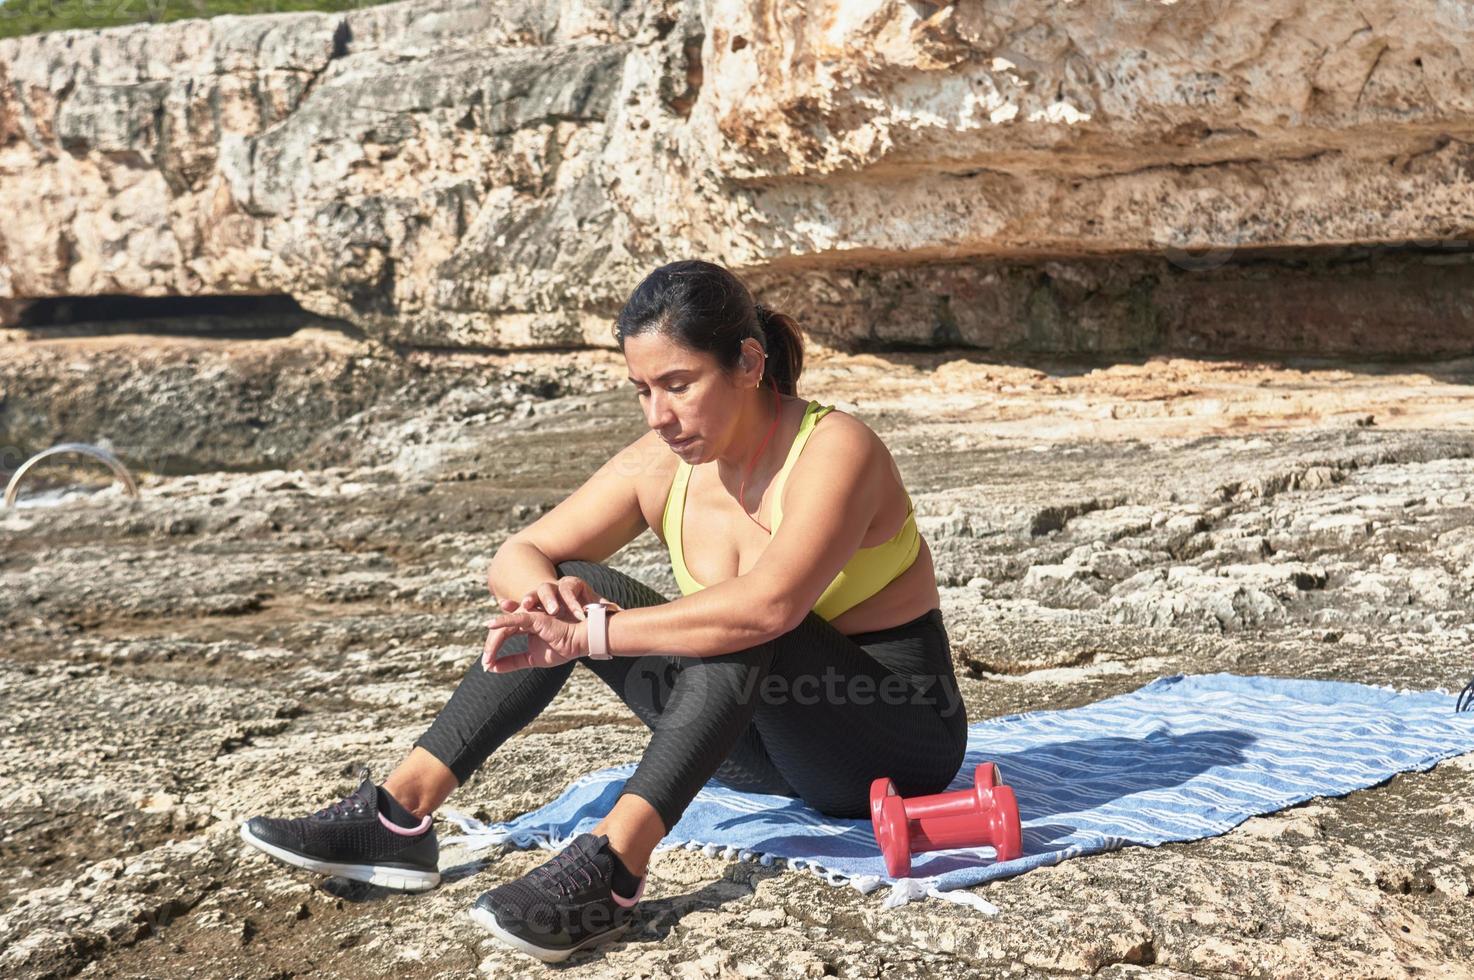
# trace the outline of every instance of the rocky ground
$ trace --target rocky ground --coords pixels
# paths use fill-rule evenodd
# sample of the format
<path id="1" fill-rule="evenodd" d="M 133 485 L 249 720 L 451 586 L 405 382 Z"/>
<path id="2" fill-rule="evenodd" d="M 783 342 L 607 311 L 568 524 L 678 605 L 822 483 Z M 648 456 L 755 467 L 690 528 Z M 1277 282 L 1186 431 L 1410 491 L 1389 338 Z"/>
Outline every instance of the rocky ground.
<path id="1" fill-rule="evenodd" d="M 482 640 L 485 564 L 503 537 L 561 498 L 642 425 L 616 353 L 420 356 L 413 371 L 349 340 L 325 354 L 306 337 L 224 342 L 128 337 L 0 345 L 7 439 L 96 439 L 110 419 L 75 410 L 73 358 L 129 392 L 127 441 L 160 459 L 183 437 L 148 420 L 181 419 L 195 450 L 174 452 L 177 469 L 213 442 L 230 450 L 228 469 L 146 478 L 138 501 L 113 492 L 0 514 L 0 730 L 0 973 L 9 976 L 445 977 L 537 971 L 535 963 L 490 941 L 464 914 L 478 892 L 547 858 L 544 852 L 447 850 L 445 886 L 416 898 L 286 871 L 240 844 L 236 823 L 251 813 L 300 813 L 350 789 L 357 766 L 387 772 L 445 699 Z M 1458 690 L 1474 673 L 1474 361 L 1387 365 L 1154 360 L 1113 365 L 992 363 L 956 352 L 846 356 L 817 351 L 801 392 L 856 412 L 885 437 L 906 476 L 934 555 L 970 717 L 1076 705 L 1132 690 L 1162 674 L 1227 670 Z M 883 894 L 832 888 L 808 875 L 677 850 L 657 854 L 640 928 L 625 942 L 561 967 L 570 976 L 1474 976 L 1474 756 L 1340 798 L 1315 800 L 1209 840 L 1088 857 L 977 888 L 999 916 L 933 901 L 882 909 Z M 582 670 L 541 719 L 505 746 L 452 802 L 481 818 L 504 819 L 555 797 L 573 773 L 638 758 L 645 730 Z M 312 385 L 271 382 L 296 355 L 380 379 L 326 407 Z M 673 597 L 678 592 L 653 534 L 611 559 Z M 241 413 L 219 390 L 261 389 L 268 414 Z M 153 372 L 188 348 L 189 370 Z"/>

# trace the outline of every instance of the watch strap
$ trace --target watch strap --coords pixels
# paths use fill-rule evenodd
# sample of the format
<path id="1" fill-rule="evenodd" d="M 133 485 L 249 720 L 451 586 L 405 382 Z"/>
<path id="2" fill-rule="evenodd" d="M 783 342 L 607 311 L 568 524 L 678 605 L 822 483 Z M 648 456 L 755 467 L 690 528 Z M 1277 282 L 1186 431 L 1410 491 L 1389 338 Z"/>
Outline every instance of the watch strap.
<path id="1" fill-rule="evenodd" d="M 609 607 L 603 602 L 585 604 L 584 610 L 587 616 L 587 635 L 589 650 L 588 656 L 592 659 L 613 659 L 608 649 L 608 620 L 610 613 Z"/>

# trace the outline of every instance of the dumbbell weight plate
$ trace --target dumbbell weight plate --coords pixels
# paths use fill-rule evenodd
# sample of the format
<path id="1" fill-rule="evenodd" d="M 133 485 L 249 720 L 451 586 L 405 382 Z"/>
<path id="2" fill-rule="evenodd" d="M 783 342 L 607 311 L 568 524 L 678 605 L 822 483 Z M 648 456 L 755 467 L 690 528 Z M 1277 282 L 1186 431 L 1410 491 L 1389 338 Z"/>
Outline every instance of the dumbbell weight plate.
<path id="1" fill-rule="evenodd" d="M 872 825 L 877 843 L 880 847 L 888 873 L 893 877 L 904 877 L 910 874 L 910 830 L 902 798 L 897 795 L 893 782 L 889 778 L 881 777 L 872 782 L 870 794 Z"/>
<path id="2" fill-rule="evenodd" d="M 888 874 L 896 878 L 909 876 L 911 871 L 911 848 L 910 827 L 902 797 L 892 795 L 885 798 L 883 802 L 882 825 L 884 835 L 882 849 Z"/>
<path id="3" fill-rule="evenodd" d="M 1022 856 L 1021 835 L 1021 824 L 1016 797 L 1012 788 L 1001 784 L 992 790 L 994 804 L 991 814 L 993 838 L 995 842 L 996 860 L 1001 862 L 1015 859 Z"/>
<path id="4" fill-rule="evenodd" d="M 989 789 L 1001 783 L 998 767 L 993 762 L 985 762 L 978 765 L 975 769 L 974 785 L 976 788 Z"/>

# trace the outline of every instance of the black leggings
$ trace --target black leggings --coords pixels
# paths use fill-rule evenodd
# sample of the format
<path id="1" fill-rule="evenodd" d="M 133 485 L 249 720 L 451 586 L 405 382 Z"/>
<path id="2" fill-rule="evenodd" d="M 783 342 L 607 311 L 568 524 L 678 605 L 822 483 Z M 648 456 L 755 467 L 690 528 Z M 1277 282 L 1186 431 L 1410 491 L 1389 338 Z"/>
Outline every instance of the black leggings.
<path id="1" fill-rule="evenodd" d="M 846 636 L 811 611 L 797 627 L 767 643 L 728 654 L 702 658 L 652 655 L 598 661 L 584 658 L 551 668 L 531 668 L 504 674 L 486 673 L 477 657 L 447 704 L 417 744 L 446 764 L 461 784 L 504 742 L 535 718 L 560 690 L 577 663 L 592 669 L 652 731 L 648 747 L 622 790 L 648 800 L 669 832 L 701 787 L 712 777 L 735 789 L 799 797 L 822 814 L 858 819 L 868 814 L 868 790 L 874 777 L 890 776 L 902 796 L 941 792 L 959 771 L 966 747 L 967 716 L 958 690 L 940 609 L 933 609 L 914 620 L 886 630 Z M 557 565 L 557 574 L 582 577 L 599 595 L 627 608 L 656 605 L 669 600 L 644 584 L 602 564 L 570 560 Z M 526 635 L 511 636 L 503 651 L 525 651 Z"/>

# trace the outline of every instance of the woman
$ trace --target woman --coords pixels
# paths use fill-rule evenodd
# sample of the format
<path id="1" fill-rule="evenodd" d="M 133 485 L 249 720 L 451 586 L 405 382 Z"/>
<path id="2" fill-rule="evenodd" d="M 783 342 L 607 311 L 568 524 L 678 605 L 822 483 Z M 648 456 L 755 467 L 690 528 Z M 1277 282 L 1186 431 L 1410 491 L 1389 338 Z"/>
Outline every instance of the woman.
<path id="1" fill-rule="evenodd" d="M 797 796 L 826 815 L 864 817 L 871 779 L 889 775 L 903 795 L 939 793 L 957 773 L 965 753 L 966 715 L 956 686 L 931 558 L 898 470 L 881 440 L 857 418 L 796 397 L 803 345 L 793 320 L 755 305 L 744 284 L 722 267 L 690 260 L 661 267 L 640 283 L 620 315 L 614 332 L 650 431 L 615 455 L 565 501 L 503 544 L 488 570 L 489 586 L 501 599 L 483 651 L 436 720 L 382 787 L 366 779 L 354 794 L 304 819 L 253 818 L 241 831 L 248 842 L 293 865 L 413 891 L 439 883 L 432 812 L 506 740 L 538 715 L 581 662 L 607 683 L 652 731 L 648 746 L 616 803 L 597 826 L 533 872 L 479 896 L 471 915 L 504 941 L 549 962 L 623 933 L 644 888 L 648 857 L 710 777 L 741 790 Z M 602 562 L 649 528 L 666 543 L 683 596 L 673 602 Z"/>

